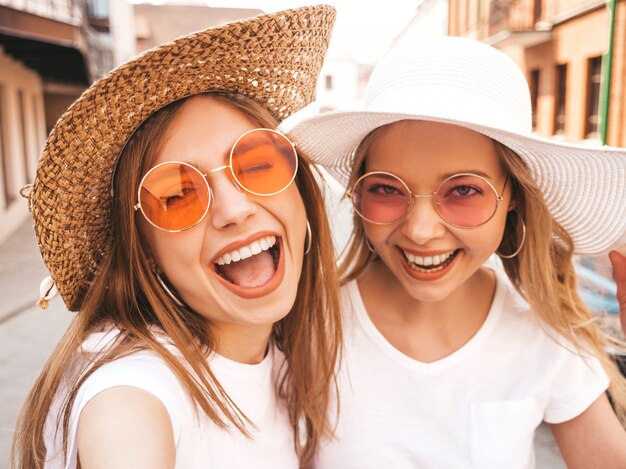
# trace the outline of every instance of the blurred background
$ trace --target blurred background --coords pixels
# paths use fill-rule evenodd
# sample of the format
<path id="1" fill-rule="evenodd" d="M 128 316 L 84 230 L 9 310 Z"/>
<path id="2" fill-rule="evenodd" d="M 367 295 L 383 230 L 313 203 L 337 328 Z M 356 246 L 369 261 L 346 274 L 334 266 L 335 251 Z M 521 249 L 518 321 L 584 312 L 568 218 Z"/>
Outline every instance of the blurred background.
<path id="1" fill-rule="evenodd" d="M 58 298 L 47 312 L 35 308 L 40 280 L 47 275 L 39 256 L 25 200 L 19 196 L 19 188 L 32 181 L 47 134 L 61 114 L 95 80 L 142 51 L 189 32 L 256 15 L 304 5 L 310 2 L 281 0 L 252 1 L 234 0 L 137 3 L 126 0 L 0 0 L 0 299 L 0 469 L 8 466 L 8 450 L 18 409 L 38 371 L 72 318 Z M 533 128 L 538 135 L 576 143 L 626 147 L 626 0 L 391 0 L 366 2 L 326 0 L 337 8 L 338 16 L 332 40 L 318 84 L 317 97 L 321 110 L 353 108 L 362 100 L 365 86 L 374 64 L 392 49 L 445 34 L 473 37 L 501 49 L 521 66 L 528 80 L 534 112 Z M 619 337 L 615 289 L 607 257 L 576 259 L 582 297 Z M 341 201 L 341 188 L 330 180 L 328 197 L 338 250 L 345 242 L 350 231 L 350 207 Z"/>

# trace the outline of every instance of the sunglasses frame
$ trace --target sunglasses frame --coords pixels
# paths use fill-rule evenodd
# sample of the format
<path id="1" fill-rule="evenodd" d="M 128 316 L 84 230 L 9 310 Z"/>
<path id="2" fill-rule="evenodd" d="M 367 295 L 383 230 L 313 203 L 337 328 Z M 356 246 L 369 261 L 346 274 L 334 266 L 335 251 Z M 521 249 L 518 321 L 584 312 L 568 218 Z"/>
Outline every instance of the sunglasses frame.
<path id="1" fill-rule="evenodd" d="M 440 183 L 435 191 L 430 194 L 417 194 L 411 191 L 403 179 L 392 173 L 384 171 L 371 171 L 360 176 L 346 193 L 346 195 L 351 201 L 355 212 L 364 220 L 370 223 L 378 225 L 390 225 L 398 222 L 404 219 L 410 211 L 414 204 L 416 199 L 420 199 L 429 198 L 434 200 L 434 207 L 439 217 L 447 224 L 453 227 L 461 229 L 471 229 L 479 227 L 489 222 L 495 215 L 499 205 L 503 200 L 503 196 L 509 178 L 507 174 L 501 194 L 498 194 L 497 190 L 493 184 L 488 181 L 485 177 L 472 173 L 459 173 L 449 176 Z M 496 204 L 493 212 L 488 219 L 479 224 L 470 227 L 457 225 L 444 218 L 440 211 L 440 204 L 437 199 L 437 195 L 441 187 L 447 182 L 452 179 L 461 176 L 471 176 L 476 177 L 484 181 L 493 191 L 496 197 Z M 392 177 L 401 183 L 411 197 L 402 216 L 393 221 L 387 222 L 378 222 L 370 220 L 361 213 L 356 206 L 354 198 L 355 193 L 354 191 L 358 184 L 367 177 L 373 175 L 380 175 Z"/>
<path id="2" fill-rule="evenodd" d="M 217 167 L 204 173 L 190 163 L 179 161 L 168 161 L 160 163 L 152 167 L 141 179 L 137 192 L 137 202 L 133 207 L 135 211 L 139 210 L 148 223 L 157 228 L 163 231 L 174 233 L 182 232 L 191 229 L 202 221 L 210 209 L 213 198 L 213 191 L 207 179 L 207 176 L 226 169 L 230 169 L 231 176 L 237 187 L 252 195 L 266 197 L 276 195 L 287 189 L 293 182 L 297 174 L 299 166 L 298 155 L 296 149 L 296 144 L 283 134 L 275 130 L 266 128 L 255 128 L 244 133 L 235 141 L 231 148 L 229 155 L 229 164 Z M 189 226 L 182 229 L 172 230 L 161 227 L 151 221 L 144 211 L 141 205 L 141 190 L 146 179 L 152 172 L 165 165 L 174 164 L 182 165 L 191 169 L 199 174 L 202 178 L 207 188 L 208 196 L 207 206 L 203 214 L 196 222 Z M 287 184 L 281 189 L 275 192 L 267 194 L 258 193 L 248 189 L 238 180 L 232 167 L 233 153 L 235 149 L 241 140 L 250 134 L 259 131 L 265 131 L 277 134 L 285 140 L 292 147 L 295 164 L 293 175 Z"/>

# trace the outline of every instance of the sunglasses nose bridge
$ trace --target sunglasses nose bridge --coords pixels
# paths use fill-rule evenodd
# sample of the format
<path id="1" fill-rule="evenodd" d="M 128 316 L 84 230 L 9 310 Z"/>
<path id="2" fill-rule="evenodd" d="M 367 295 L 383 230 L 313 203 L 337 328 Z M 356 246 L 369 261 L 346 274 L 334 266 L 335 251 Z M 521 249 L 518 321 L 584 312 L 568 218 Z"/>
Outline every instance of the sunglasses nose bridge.
<path id="1" fill-rule="evenodd" d="M 215 173 L 226 169 L 230 169 L 232 167 L 229 165 L 225 165 L 218 167 L 208 171 L 202 175 L 206 178 L 210 175 Z"/>
<path id="2" fill-rule="evenodd" d="M 413 208 L 417 199 L 433 199 L 433 205 L 438 214 L 438 209 L 437 207 L 438 203 L 436 198 L 437 192 L 435 192 L 428 194 L 417 194 L 410 192 L 411 196 L 410 203 L 406 211 L 405 216 L 408 216 L 409 213 Z"/>
<path id="3" fill-rule="evenodd" d="M 435 207 L 437 205 L 436 192 L 434 192 L 430 194 L 416 194 L 412 192 L 411 193 L 411 201 L 410 205 L 407 209 L 407 213 L 411 210 L 416 201 L 416 199 L 434 199 L 434 203 Z"/>
<path id="4" fill-rule="evenodd" d="M 242 192 L 243 187 L 241 186 L 239 182 L 235 177 L 233 173 L 231 165 L 223 165 L 208 171 L 205 173 L 203 175 L 206 181 L 212 196 L 212 200 L 215 200 L 215 195 L 213 190 L 213 186 L 209 182 L 208 177 L 218 172 L 226 170 L 230 170 L 227 176 L 231 181 L 232 185 L 236 188 L 238 192 Z"/>
<path id="5" fill-rule="evenodd" d="M 419 243 L 425 243 L 427 240 L 442 236 L 444 233 L 445 220 L 442 219 L 436 200 L 436 192 L 428 194 L 417 194 L 411 193 L 410 203 L 406 210 L 405 214 L 402 218 L 403 222 L 400 227 L 404 236 L 413 240 Z M 430 199 L 427 204 L 420 207 L 416 202 L 420 199 Z"/>

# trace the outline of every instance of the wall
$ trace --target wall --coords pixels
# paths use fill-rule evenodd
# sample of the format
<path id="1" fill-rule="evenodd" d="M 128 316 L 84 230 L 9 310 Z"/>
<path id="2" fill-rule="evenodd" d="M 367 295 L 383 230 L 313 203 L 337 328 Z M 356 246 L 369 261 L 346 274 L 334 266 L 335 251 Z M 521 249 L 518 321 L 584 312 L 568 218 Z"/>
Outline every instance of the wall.
<path id="1" fill-rule="evenodd" d="M 36 73 L 8 56 L 0 48 L 0 163 L 0 225 L 0 244 L 29 216 L 26 202 L 19 194 L 19 190 L 24 184 L 32 182 L 37 162 L 46 137 L 43 100 L 42 81 Z"/>

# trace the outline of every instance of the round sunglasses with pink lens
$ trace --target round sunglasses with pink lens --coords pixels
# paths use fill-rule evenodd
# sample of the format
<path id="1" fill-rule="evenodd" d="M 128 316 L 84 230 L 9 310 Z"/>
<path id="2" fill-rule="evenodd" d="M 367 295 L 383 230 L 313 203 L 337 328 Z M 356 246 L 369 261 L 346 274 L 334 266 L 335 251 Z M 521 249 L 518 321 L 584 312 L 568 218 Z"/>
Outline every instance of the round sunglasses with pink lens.
<path id="1" fill-rule="evenodd" d="M 403 219 L 418 198 L 431 198 L 440 217 L 450 225 L 461 228 L 474 228 L 486 223 L 493 217 L 503 197 L 485 177 L 470 173 L 459 173 L 446 178 L 433 193 L 423 195 L 413 193 L 402 179 L 391 173 L 378 171 L 368 173 L 360 177 L 348 193 L 357 213 L 366 221 L 376 224 L 391 224 Z M 508 176 L 501 191 L 504 192 L 508 180 Z"/>

